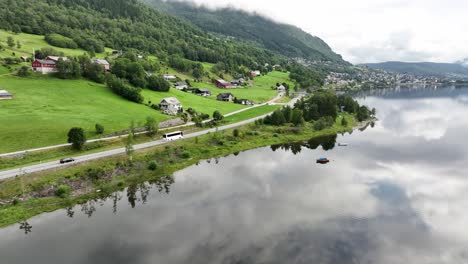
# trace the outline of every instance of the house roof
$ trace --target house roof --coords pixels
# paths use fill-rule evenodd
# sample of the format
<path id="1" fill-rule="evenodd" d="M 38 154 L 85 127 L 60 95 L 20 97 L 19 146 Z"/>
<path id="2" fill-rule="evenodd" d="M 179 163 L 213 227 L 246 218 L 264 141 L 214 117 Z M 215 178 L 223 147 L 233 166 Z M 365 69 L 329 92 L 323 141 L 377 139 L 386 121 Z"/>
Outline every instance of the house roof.
<path id="1" fill-rule="evenodd" d="M 5 96 L 10 96 L 13 95 L 8 92 L 9 91 L 4 90 L 0 90 L 0 95 Z"/>
<path id="2" fill-rule="evenodd" d="M 197 91 L 202 92 L 210 92 L 210 90 L 208 89 L 200 88 L 198 89 L 197 90 Z"/>
<path id="3" fill-rule="evenodd" d="M 56 65 L 56 61 L 50 60 L 35 60 L 38 62 L 42 64 L 55 65 Z"/>
<path id="4" fill-rule="evenodd" d="M 217 80 L 217 82 L 223 85 L 231 85 L 231 83 L 224 80 Z"/>
<path id="5" fill-rule="evenodd" d="M 180 82 L 178 82 L 173 85 L 177 86 L 180 86 L 189 85 L 184 81 Z"/>
<path id="6" fill-rule="evenodd" d="M 179 100 L 174 97 L 170 97 L 162 99 L 161 103 L 165 103 L 164 102 L 168 104 L 176 105 L 177 104 L 181 104 Z"/>
<path id="7" fill-rule="evenodd" d="M 231 96 L 234 97 L 234 95 L 230 93 L 221 93 L 217 96 L 219 97 L 226 98 Z"/>
<path id="8" fill-rule="evenodd" d="M 46 60 L 47 59 L 55 61 L 58 61 L 60 58 L 64 60 L 65 61 L 69 59 L 67 57 L 51 56 L 47 56 Z"/>
<path id="9" fill-rule="evenodd" d="M 103 59 L 93 59 L 92 62 L 97 64 L 104 65 L 109 65 L 109 62 L 107 60 Z"/>

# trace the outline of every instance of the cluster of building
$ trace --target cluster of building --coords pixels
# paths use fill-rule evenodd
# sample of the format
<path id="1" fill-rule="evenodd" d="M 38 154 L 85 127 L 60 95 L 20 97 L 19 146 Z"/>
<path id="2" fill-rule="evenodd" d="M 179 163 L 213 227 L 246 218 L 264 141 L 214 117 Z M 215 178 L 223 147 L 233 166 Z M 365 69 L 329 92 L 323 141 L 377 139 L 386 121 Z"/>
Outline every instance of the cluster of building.
<path id="1" fill-rule="evenodd" d="M 406 85 L 426 85 L 437 84 L 448 81 L 435 76 L 419 76 L 411 74 L 402 74 L 389 72 L 381 70 L 362 69 L 351 73 L 340 73 L 332 72 L 327 77 L 324 84 L 327 86 L 332 86 L 337 89 L 344 89 L 357 87 L 358 88 L 383 88 L 391 86 Z"/>
<path id="2" fill-rule="evenodd" d="M 42 59 L 37 59 L 32 62 L 32 69 L 34 72 L 38 72 L 44 74 L 49 74 L 58 72 L 57 65 L 58 61 L 61 59 L 64 61 L 70 60 L 66 57 L 52 56 L 47 56 L 46 58 Z M 91 62 L 97 64 L 102 65 L 106 71 L 110 71 L 110 64 L 107 60 L 103 59 L 92 59 Z"/>

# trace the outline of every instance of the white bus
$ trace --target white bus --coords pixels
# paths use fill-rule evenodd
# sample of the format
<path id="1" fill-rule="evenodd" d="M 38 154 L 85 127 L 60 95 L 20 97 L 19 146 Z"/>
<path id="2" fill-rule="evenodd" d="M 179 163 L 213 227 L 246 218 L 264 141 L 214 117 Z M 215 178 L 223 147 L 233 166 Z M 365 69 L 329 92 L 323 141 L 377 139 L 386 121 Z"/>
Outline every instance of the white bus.
<path id="1" fill-rule="evenodd" d="M 184 135 L 182 131 L 176 131 L 174 132 L 168 133 L 163 135 L 163 139 L 167 141 L 171 141 L 179 139 L 181 139 L 185 136 Z"/>

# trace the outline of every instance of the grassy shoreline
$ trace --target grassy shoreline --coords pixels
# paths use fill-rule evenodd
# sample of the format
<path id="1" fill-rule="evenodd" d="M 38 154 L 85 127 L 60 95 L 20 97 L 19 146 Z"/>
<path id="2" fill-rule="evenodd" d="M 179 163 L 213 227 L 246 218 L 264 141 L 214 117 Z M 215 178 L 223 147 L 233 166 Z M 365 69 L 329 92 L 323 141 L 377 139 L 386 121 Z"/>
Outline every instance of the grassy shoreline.
<path id="1" fill-rule="evenodd" d="M 155 180 L 197 163 L 201 160 L 224 156 L 243 151 L 276 144 L 302 141 L 317 137 L 347 132 L 352 130 L 357 124 L 352 116 L 346 114 L 349 126 L 345 127 L 342 126 L 339 118 L 333 127 L 319 131 L 314 131 L 310 123 L 301 128 L 291 127 L 278 127 L 249 125 L 236 129 L 240 132 L 238 137 L 233 137 L 233 130 L 222 131 L 205 135 L 195 138 L 177 141 L 170 145 L 156 147 L 143 150 L 135 154 L 131 163 L 126 155 L 121 155 L 77 165 L 71 167 L 58 169 L 5 180 L 0 182 L 0 208 L 0 228 L 25 220 L 42 213 L 49 212 L 79 204 L 94 199 L 107 197 L 114 192 L 122 190 L 129 186 Z M 61 198 L 56 195 L 60 186 L 68 186 L 70 193 Z M 154 164 L 153 170 L 148 168 L 150 164 Z"/>

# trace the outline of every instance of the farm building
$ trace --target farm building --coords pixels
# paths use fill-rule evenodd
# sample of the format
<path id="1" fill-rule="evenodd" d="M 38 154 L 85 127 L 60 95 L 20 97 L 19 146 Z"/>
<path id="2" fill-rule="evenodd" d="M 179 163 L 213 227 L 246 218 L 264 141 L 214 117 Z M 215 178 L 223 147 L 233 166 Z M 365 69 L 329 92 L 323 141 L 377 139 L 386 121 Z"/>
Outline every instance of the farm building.
<path id="1" fill-rule="evenodd" d="M 177 115 L 177 114 L 182 112 L 183 110 L 182 104 L 174 97 L 163 98 L 159 105 L 160 108 L 164 114 L 171 115 Z"/>
<path id="2" fill-rule="evenodd" d="M 55 73 L 58 71 L 56 65 L 60 58 L 61 59 L 67 61 L 69 59 L 66 57 L 49 56 L 42 60 L 35 59 L 32 63 L 32 70 L 35 72 L 39 72 L 43 74 L 46 74 Z"/>
<path id="3" fill-rule="evenodd" d="M 106 71 L 109 71 L 110 69 L 110 64 L 107 60 L 103 59 L 92 59 L 91 62 L 99 65 L 102 65 Z"/>
<path id="4" fill-rule="evenodd" d="M 251 101 L 247 99 L 238 99 L 240 100 L 236 100 L 235 103 L 243 105 L 253 105 L 255 104 Z"/>
<path id="5" fill-rule="evenodd" d="M 197 89 L 193 92 L 197 95 L 204 96 L 206 97 L 207 96 L 211 96 L 211 91 L 207 89 L 198 88 L 200 89 Z"/>
<path id="6" fill-rule="evenodd" d="M 216 80 L 216 83 L 215 83 L 218 88 L 227 89 L 233 88 L 234 86 L 233 84 L 224 80 Z"/>
<path id="7" fill-rule="evenodd" d="M 217 98 L 218 101 L 231 102 L 233 102 L 235 97 L 234 96 L 233 94 L 229 93 L 222 93 L 218 95 Z"/>
<path id="8" fill-rule="evenodd" d="M 0 90 L 0 100 L 3 100 L 12 99 L 13 96 L 8 91 L 4 90 Z"/>
<path id="9" fill-rule="evenodd" d="M 174 84 L 174 88 L 178 89 L 179 90 L 183 90 L 188 88 L 188 86 L 187 82 L 183 81 L 184 82 L 178 82 Z"/>
<path id="10" fill-rule="evenodd" d="M 251 75 L 252 77 L 256 77 L 261 75 L 261 72 L 257 70 L 255 71 L 251 71 Z"/>

